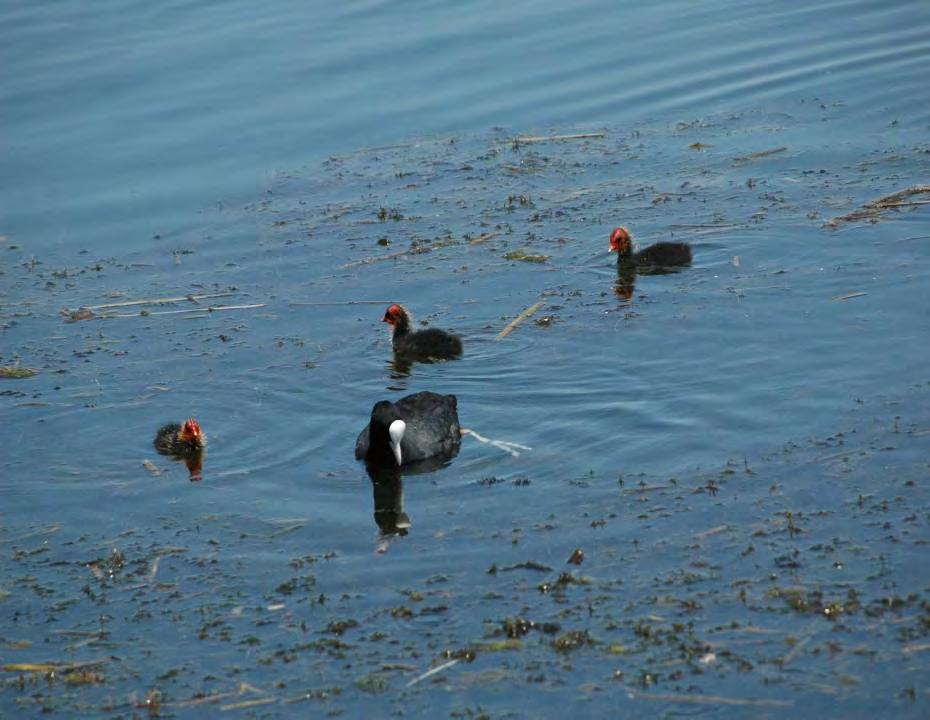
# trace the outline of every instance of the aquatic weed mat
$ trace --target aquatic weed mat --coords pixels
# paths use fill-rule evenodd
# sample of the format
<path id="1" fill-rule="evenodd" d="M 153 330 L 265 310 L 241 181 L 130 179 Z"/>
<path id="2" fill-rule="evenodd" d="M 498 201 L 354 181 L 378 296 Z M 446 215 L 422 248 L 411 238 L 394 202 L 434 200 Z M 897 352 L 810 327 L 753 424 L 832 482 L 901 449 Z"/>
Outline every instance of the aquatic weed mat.
<path id="1" fill-rule="evenodd" d="M 831 437 L 788 443 L 755 462 L 736 457 L 714 471 L 678 478 L 588 474 L 575 478 L 576 509 L 552 515 L 544 506 L 524 509 L 514 526 L 496 529 L 455 518 L 429 538 L 429 557 L 411 572 L 404 538 L 396 538 L 356 559 L 332 549 L 338 540 L 317 535 L 300 519 L 207 514 L 188 525 L 168 516 L 112 536 L 59 523 L 6 523 L 0 535 L 4 619 L 1 706 L 17 716 L 93 714 L 177 716 L 249 710 L 270 717 L 288 716 L 294 703 L 328 714 L 413 713 L 459 717 L 558 716 L 568 709 L 576 713 L 645 715 L 693 706 L 712 709 L 715 715 L 790 715 L 800 708 L 823 715 L 921 717 L 929 698 L 930 602 L 926 555 L 930 534 L 930 414 L 905 412 L 902 403 L 882 398 L 856 405 Z M 534 478 L 514 477 L 474 482 L 466 492 L 495 494 L 497 503 L 524 504 Z M 930 384 L 913 388 L 925 410 Z M 369 566 L 365 583 L 351 567 L 357 561 Z"/>

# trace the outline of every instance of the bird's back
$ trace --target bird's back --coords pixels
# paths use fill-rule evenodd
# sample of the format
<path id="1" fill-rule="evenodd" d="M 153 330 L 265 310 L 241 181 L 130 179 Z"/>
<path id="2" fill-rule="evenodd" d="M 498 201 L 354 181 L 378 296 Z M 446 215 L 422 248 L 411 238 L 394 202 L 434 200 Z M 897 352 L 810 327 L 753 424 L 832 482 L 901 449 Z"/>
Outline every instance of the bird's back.
<path id="1" fill-rule="evenodd" d="M 414 462 L 438 455 L 450 454 L 457 449 L 461 441 L 460 425 L 457 413 L 457 398 L 453 395 L 440 395 L 426 390 L 403 398 L 394 405 L 406 424 L 406 429 L 401 445 L 405 463 Z"/>
<path id="2" fill-rule="evenodd" d="M 459 337 L 436 328 L 429 328 L 394 337 L 394 349 L 399 353 L 418 358 L 448 359 L 462 354 L 462 343 Z"/>
<path id="3" fill-rule="evenodd" d="M 658 242 L 638 252 L 635 256 L 637 264 L 644 265 L 667 266 L 677 266 L 690 264 L 692 260 L 692 254 L 690 246 L 684 243 L 670 242 Z"/>

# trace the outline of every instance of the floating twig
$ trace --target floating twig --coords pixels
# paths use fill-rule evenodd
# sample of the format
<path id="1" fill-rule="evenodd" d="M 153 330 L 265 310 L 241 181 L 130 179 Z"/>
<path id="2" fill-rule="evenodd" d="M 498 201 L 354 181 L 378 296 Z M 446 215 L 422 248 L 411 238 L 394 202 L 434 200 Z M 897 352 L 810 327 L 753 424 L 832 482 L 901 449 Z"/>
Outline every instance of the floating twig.
<path id="1" fill-rule="evenodd" d="M 532 448 L 521 444 L 507 441 L 496 440 L 487 438 L 468 428 L 464 428 L 460 431 L 462 435 L 470 435 L 480 442 L 491 445 L 511 454 L 512 457 L 516 458 L 520 456 L 518 450 L 532 450 Z"/>
<path id="2" fill-rule="evenodd" d="M 161 476 L 161 471 L 152 461 L 148 459 L 144 459 L 142 462 L 143 466 L 154 476 Z"/>
<path id="3" fill-rule="evenodd" d="M 802 649 L 806 646 L 813 636 L 814 634 L 816 623 L 811 623 L 808 627 L 807 631 L 802 639 L 798 640 L 787 654 L 778 663 L 780 667 L 784 667 L 799 654 Z"/>
<path id="4" fill-rule="evenodd" d="M 306 522 L 298 522 L 296 523 L 284 526 L 275 531 L 271 533 L 269 537 L 275 537 L 297 531 L 303 528 Z"/>
<path id="5" fill-rule="evenodd" d="M 912 201 L 890 202 L 885 204 L 884 207 L 890 208 L 897 207 L 905 207 L 920 206 L 930 204 L 930 200 L 916 200 Z"/>
<path id="6" fill-rule="evenodd" d="M 70 637 L 95 638 L 102 638 L 106 633 L 100 630 L 96 631 L 86 631 L 65 629 L 63 630 L 51 630 L 50 634 Z"/>
<path id="7" fill-rule="evenodd" d="M 918 644 L 914 644 L 903 646 L 902 650 L 904 654 L 909 655 L 918 652 L 922 652 L 930 650 L 930 643 L 922 643 Z"/>
<path id="8" fill-rule="evenodd" d="M 642 493 L 663 490 L 672 488 L 672 485 L 639 485 L 634 487 L 627 488 L 623 491 L 628 494 L 635 493 Z"/>
<path id="9" fill-rule="evenodd" d="M 847 214 L 835 217 L 825 223 L 822 227 L 834 229 L 843 223 L 866 219 L 876 221 L 880 219 L 882 210 L 923 203 L 918 201 L 912 201 L 908 203 L 902 202 L 907 198 L 916 194 L 930 193 L 930 185 L 915 185 L 866 203 L 858 209 Z"/>
<path id="10" fill-rule="evenodd" d="M 702 539 L 716 535 L 729 530 L 730 525 L 723 524 L 698 533 L 694 537 L 697 539 Z"/>
<path id="11" fill-rule="evenodd" d="M 671 229 L 691 230 L 692 229 L 703 229 L 724 230 L 737 229 L 743 226 L 736 224 L 717 224 L 712 223 L 708 224 L 675 224 L 667 226 Z"/>
<path id="12" fill-rule="evenodd" d="M 226 692 L 222 693 L 217 693 L 200 697 L 196 697 L 186 700 L 168 704 L 174 707 L 192 707 L 204 704 L 215 703 L 227 698 L 234 697 L 238 694 L 235 692 Z"/>
<path id="13" fill-rule="evenodd" d="M 159 554 L 153 559 L 151 566 L 147 579 L 149 583 L 153 583 L 158 572 L 160 564 L 160 560 L 162 556 Z"/>
<path id="14" fill-rule="evenodd" d="M 221 711 L 226 711 L 243 709 L 266 705 L 279 702 L 277 697 L 267 697 L 219 706 Z"/>
<path id="15" fill-rule="evenodd" d="M 630 699 L 647 700 L 685 704 L 743 706 L 766 707 L 790 707 L 794 705 L 794 700 L 760 699 L 747 699 L 710 695 L 700 695 L 649 693 L 641 692 L 627 686 L 625 689 Z"/>
<path id="16" fill-rule="evenodd" d="M 543 142 L 591 139 L 596 139 L 606 137 L 606 132 L 593 132 L 589 133 L 569 134 L 561 135 L 539 136 L 522 136 L 509 140 L 501 141 L 504 142 L 511 142 L 514 144 L 529 144 Z"/>
<path id="17" fill-rule="evenodd" d="M 265 307 L 267 303 L 259 303 L 257 304 L 252 304 L 221 306 L 213 306 L 199 307 L 179 310 L 157 311 L 144 311 L 137 313 L 117 313 L 98 315 L 96 317 L 102 319 L 131 318 L 185 314 L 199 314 L 198 317 L 202 317 L 209 313 L 226 311 L 252 309 Z"/>
<path id="18" fill-rule="evenodd" d="M 470 245 L 475 245 L 480 244 L 489 240 L 495 237 L 500 234 L 500 231 L 494 231 L 485 233 L 468 241 Z"/>
<path id="19" fill-rule="evenodd" d="M 369 304 L 376 305 L 390 304 L 393 300 L 350 300 L 346 301 L 296 301 L 288 302 L 289 306 L 338 306 L 367 305 Z"/>
<path id="20" fill-rule="evenodd" d="M 4 664 L 0 669 L 7 672 L 63 672 L 76 670 L 101 665 L 108 662 L 112 659 L 108 657 L 89 661 L 68 663 L 64 662 L 16 663 Z"/>
<path id="21" fill-rule="evenodd" d="M 772 149 L 766 150 L 753 153 L 742 156 L 735 157 L 733 161 L 740 162 L 746 162 L 784 152 L 789 148 L 785 147 L 779 147 Z"/>
<path id="22" fill-rule="evenodd" d="M 525 309 L 515 318 L 498 334 L 497 339 L 502 339 L 508 335 L 523 322 L 534 314 L 545 305 L 545 301 L 540 301 Z"/>
<path id="23" fill-rule="evenodd" d="M 461 659 L 452 659 L 423 673 L 409 682 L 406 687 L 411 687 L 426 679 L 431 676 L 451 667 L 459 663 Z"/>
<path id="24" fill-rule="evenodd" d="M 98 310 L 149 304 L 167 304 L 185 301 L 190 301 L 195 302 L 203 299 L 233 296 L 234 292 L 225 292 L 221 293 L 217 293 L 197 295 L 191 295 L 160 298 L 143 299 L 96 305 L 86 306 L 82 306 L 82 309 L 91 310 Z"/>
<path id="25" fill-rule="evenodd" d="M 827 462 L 841 458 L 853 454 L 867 452 L 867 448 L 860 447 L 858 448 L 850 448 L 834 453 L 810 460 L 809 464 L 821 462 Z"/>
<path id="26" fill-rule="evenodd" d="M 0 544 L 19 542 L 40 536 L 55 533 L 61 530 L 62 526 L 60 523 L 55 523 L 45 528 L 9 538 L 4 538 L 0 539 Z"/>
<path id="27" fill-rule="evenodd" d="M 341 266 L 342 269 L 370 264 L 375 262 L 428 253 L 435 249 L 452 245 L 457 243 L 457 240 L 451 239 L 436 242 L 429 245 L 418 245 L 407 250 L 371 257 L 349 262 Z"/>
<path id="28" fill-rule="evenodd" d="M 854 292 L 842 295 L 834 296 L 832 299 L 836 301 L 843 301 L 854 298 L 865 296 L 869 293 L 863 292 Z"/>

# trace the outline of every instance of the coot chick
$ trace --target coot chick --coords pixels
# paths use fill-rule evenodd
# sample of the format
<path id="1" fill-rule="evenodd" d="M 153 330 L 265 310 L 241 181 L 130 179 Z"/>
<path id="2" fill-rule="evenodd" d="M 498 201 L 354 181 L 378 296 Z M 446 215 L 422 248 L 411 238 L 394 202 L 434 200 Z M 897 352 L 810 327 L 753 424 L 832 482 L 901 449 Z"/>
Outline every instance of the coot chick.
<path id="1" fill-rule="evenodd" d="M 659 242 L 634 253 L 632 240 L 628 230 L 624 227 L 618 227 L 611 233 L 609 251 L 618 253 L 618 263 L 634 265 L 640 267 L 669 267 L 690 265 L 692 258 L 692 254 L 690 246 L 684 243 L 672 242 Z"/>
<path id="2" fill-rule="evenodd" d="M 176 423 L 167 424 L 159 429 L 154 440 L 155 449 L 161 454 L 182 457 L 192 457 L 203 452 L 206 444 L 206 437 L 201 430 L 199 425 L 194 418 L 189 418 L 183 425 Z"/>
<path id="3" fill-rule="evenodd" d="M 417 331 L 410 331 L 411 318 L 407 310 L 401 304 L 391 304 L 386 311 L 382 320 L 392 325 L 392 342 L 395 353 L 403 357 L 420 360 L 445 360 L 455 358 L 463 353 L 461 338 L 436 328 L 429 328 Z"/>
<path id="4" fill-rule="evenodd" d="M 426 390 L 403 398 L 395 403 L 384 400 L 375 404 L 372 410 L 370 422 L 358 436 L 355 452 L 356 459 L 364 459 L 369 472 L 380 467 L 401 467 L 431 459 L 448 459 L 457 454 L 461 441 L 461 433 L 457 412 L 457 398 L 453 395 L 440 395 Z"/>

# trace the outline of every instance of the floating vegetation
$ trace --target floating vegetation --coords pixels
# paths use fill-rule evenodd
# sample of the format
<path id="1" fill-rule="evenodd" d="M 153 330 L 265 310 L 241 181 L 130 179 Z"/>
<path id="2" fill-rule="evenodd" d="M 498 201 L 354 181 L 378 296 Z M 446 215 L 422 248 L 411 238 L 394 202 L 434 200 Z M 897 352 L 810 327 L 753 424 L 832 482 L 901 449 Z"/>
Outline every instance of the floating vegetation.
<path id="1" fill-rule="evenodd" d="M 524 310 L 515 318 L 498 334 L 497 338 L 501 339 L 508 336 L 512 332 L 521 324 L 526 320 L 531 317 L 540 309 L 545 306 L 546 301 L 538 301 Z"/>
<path id="2" fill-rule="evenodd" d="M 734 158 L 734 161 L 744 163 L 782 153 L 787 151 L 788 147 L 778 147 L 776 148 L 756 152 L 740 156 Z"/>
<path id="3" fill-rule="evenodd" d="M 0 378 L 9 379 L 23 379 L 35 376 L 38 372 L 37 370 L 17 365 L 2 365 L 0 368 Z"/>
<path id="4" fill-rule="evenodd" d="M 524 249 L 517 249 L 504 254 L 504 259 L 533 263 L 544 263 L 549 260 L 549 256 L 541 254 L 537 254 L 531 253 Z"/>
<path id="5" fill-rule="evenodd" d="M 930 204 L 930 200 L 909 200 L 914 195 L 926 194 L 930 193 L 930 185 L 915 185 L 869 202 L 857 210 L 831 219 L 824 223 L 824 228 L 837 229 L 841 224 L 863 220 L 867 220 L 874 223 L 879 221 L 887 210 L 911 207 L 916 207 Z"/>

